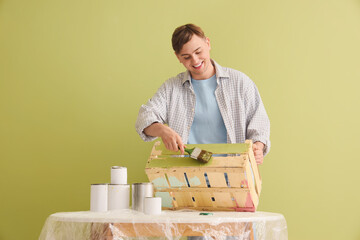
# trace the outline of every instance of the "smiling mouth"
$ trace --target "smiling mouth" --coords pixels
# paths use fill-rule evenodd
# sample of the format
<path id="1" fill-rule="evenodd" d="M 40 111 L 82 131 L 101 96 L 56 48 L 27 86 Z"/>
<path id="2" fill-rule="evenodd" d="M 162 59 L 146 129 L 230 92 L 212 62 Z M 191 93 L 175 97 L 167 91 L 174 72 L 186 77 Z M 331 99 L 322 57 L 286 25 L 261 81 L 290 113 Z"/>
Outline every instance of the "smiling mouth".
<path id="1" fill-rule="evenodd" d="M 197 65 L 193 65 L 194 68 L 196 69 L 200 69 L 203 64 L 203 61 Z"/>

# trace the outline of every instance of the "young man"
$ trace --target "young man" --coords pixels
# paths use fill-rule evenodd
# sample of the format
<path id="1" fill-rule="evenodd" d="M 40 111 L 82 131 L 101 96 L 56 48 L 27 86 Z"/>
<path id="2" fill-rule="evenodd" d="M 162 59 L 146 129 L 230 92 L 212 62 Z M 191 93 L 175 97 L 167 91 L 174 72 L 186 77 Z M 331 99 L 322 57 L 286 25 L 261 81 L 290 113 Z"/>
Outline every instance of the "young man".
<path id="1" fill-rule="evenodd" d="M 141 106 L 136 123 L 136 130 L 144 141 L 151 141 L 160 136 L 167 149 L 184 153 L 185 144 L 220 143 L 240 143 L 250 138 L 254 143 L 253 147 L 256 160 L 259 165 L 263 162 L 263 157 L 270 151 L 270 123 L 256 86 L 246 75 L 234 69 L 223 67 L 210 58 L 211 47 L 209 38 L 206 37 L 200 27 L 192 24 L 186 24 L 175 29 L 172 38 L 172 45 L 176 56 L 187 70 L 166 81 L 146 104 Z"/>

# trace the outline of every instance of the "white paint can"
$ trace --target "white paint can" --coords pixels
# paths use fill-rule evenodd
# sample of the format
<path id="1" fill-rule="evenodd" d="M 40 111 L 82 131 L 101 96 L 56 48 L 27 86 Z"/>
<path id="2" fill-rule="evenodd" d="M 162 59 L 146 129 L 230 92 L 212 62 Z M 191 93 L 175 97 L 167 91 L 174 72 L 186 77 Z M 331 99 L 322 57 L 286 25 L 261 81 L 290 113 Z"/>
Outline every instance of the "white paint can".
<path id="1" fill-rule="evenodd" d="M 127 184 L 127 168 L 125 167 L 117 166 L 113 166 L 111 169 L 111 184 Z"/>
<path id="2" fill-rule="evenodd" d="M 130 185 L 126 184 L 110 184 L 108 187 L 108 210 L 128 209 L 129 207 L 130 193 Z"/>
<path id="3" fill-rule="evenodd" d="M 108 184 L 106 183 L 102 183 L 104 184 L 91 184 L 91 188 L 90 205 L 90 211 L 97 212 L 103 212 L 108 210 Z"/>
<path id="4" fill-rule="evenodd" d="M 150 215 L 160 215 L 161 213 L 161 198 L 159 197 L 145 197 L 144 202 L 144 213 Z"/>

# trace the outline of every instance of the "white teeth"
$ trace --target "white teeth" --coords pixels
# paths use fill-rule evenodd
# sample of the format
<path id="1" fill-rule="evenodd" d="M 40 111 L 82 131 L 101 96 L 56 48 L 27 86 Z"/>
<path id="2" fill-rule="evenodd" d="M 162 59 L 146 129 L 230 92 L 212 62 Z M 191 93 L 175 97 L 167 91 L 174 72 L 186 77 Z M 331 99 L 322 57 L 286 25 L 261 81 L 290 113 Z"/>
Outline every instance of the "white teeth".
<path id="1" fill-rule="evenodd" d="M 201 66 L 202 62 L 197 65 L 193 67 L 197 67 Z"/>

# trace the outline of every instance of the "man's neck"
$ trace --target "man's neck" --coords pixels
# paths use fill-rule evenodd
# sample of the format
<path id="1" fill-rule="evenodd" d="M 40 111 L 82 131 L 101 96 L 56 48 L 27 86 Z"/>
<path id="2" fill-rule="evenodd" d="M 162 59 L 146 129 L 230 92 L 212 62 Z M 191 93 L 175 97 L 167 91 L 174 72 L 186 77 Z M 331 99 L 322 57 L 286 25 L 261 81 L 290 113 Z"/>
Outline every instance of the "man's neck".
<path id="1" fill-rule="evenodd" d="M 212 61 L 211 60 L 211 65 L 210 65 L 208 70 L 207 68 L 207 71 L 200 75 L 191 74 L 192 79 L 197 80 L 203 80 L 211 78 L 212 76 L 216 74 L 216 70 L 214 65 Z"/>

